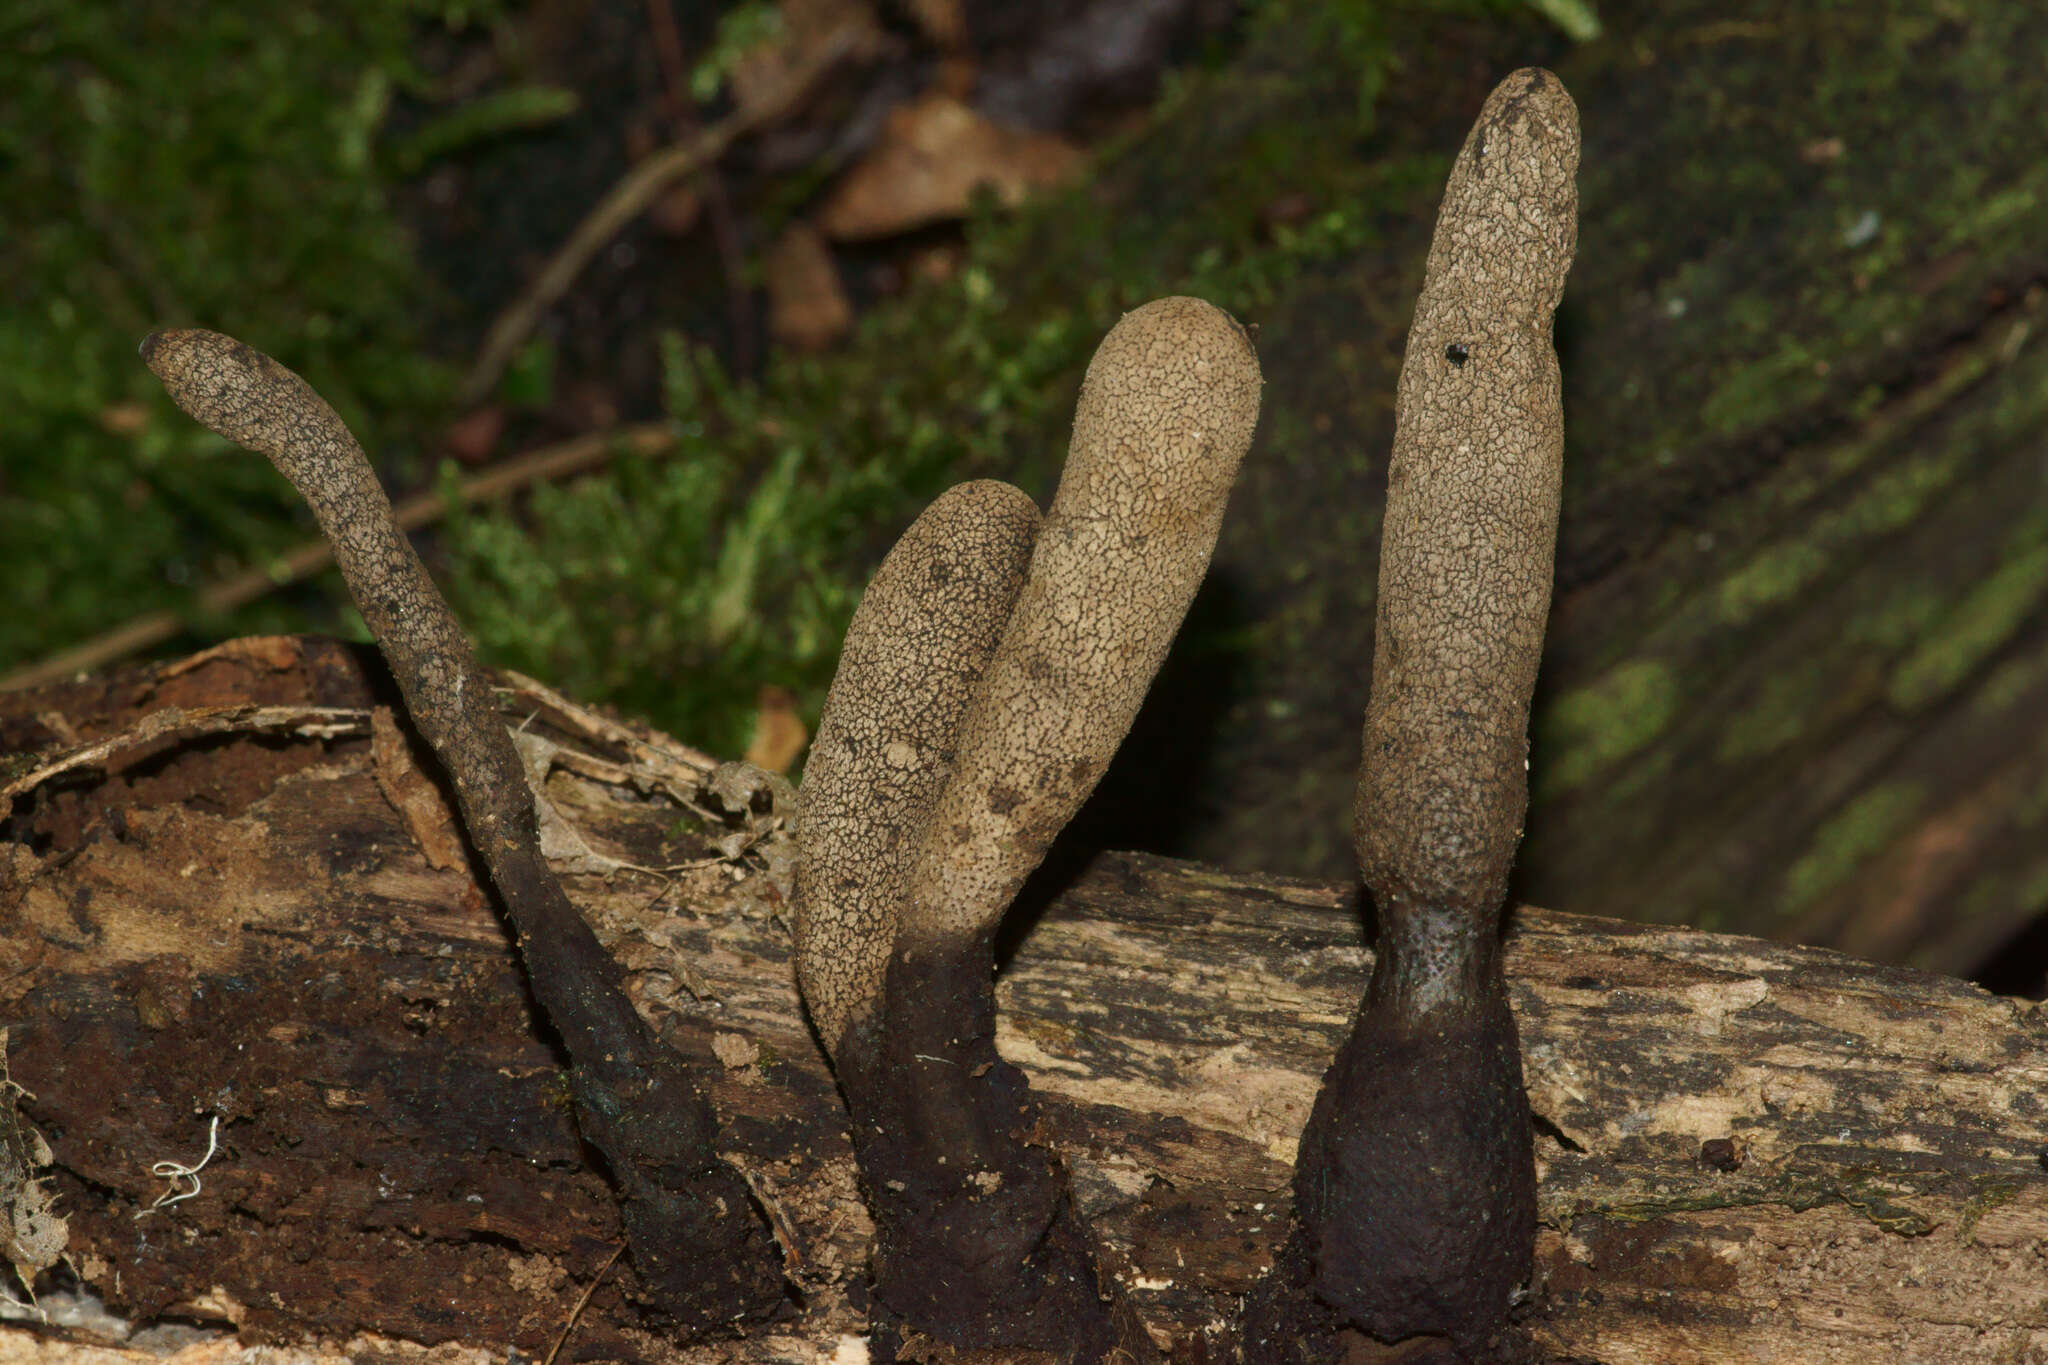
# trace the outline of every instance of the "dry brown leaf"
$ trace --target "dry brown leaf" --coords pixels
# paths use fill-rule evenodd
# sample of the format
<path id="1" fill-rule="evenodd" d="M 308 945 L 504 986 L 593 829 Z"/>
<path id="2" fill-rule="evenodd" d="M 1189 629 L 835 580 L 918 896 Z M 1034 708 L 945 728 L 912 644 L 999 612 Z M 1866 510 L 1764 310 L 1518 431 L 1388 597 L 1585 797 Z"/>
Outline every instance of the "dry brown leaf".
<path id="1" fill-rule="evenodd" d="M 447 453 L 466 468 L 488 464 L 506 428 L 506 411 L 501 405 L 487 404 L 473 410 L 450 424 L 443 433 L 443 446 Z"/>
<path id="2" fill-rule="evenodd" d="M 907 0 L 905 6 L 914 22 L 928 40 L 944 49 L 956 49 L 966 46 L 968 34 L 961 0 Z"/>
<path id="3" fill-rule="evenodd" d="M 818 220 L 823 231 L 834 239 L 866 239 L 886 236 L 964 215 L 972 192 L 984 185 L 991 187 L 1005 205 L 1016 205 L 1031 191 L 1057 184 L 1078 166 L 1082 155 L 1076 147 L 1054 136 L 997 125 L 949 94 L 930 93 L 891 112 L 878 144 L 846 174 L 829 198 Z"/>
<path id="4" fill-rule="evenodd" d="M 798 711 L 794 695 L 787 689 L 773 685 L 764 685 L 758 692 L 755 726 L 744 760 L 766 771 L 778 774 L 786 773 L 803 751 L 810 738 L 809 731 Z"/>
<path id="5" fill-rule="evenodd" d="M 54 1197 L 37 1171 L 52 1166 L 53 1154 L 41 1134 L 16 1113 L 15 1096 L 29 1093 L 11 1079 L 7 1069 L 8 1028 L 0 1027 L 0 1250 L 24 1289 L 32 1285 L 38 1272 L 56 1263 L 66 1249 L 69 1233 L 67 1220 L 55 1211 Z"/>
<path id="6" fill-rule="evenodd" d="M 741 57 L 730 73 L 728 87 L 738 112 L 745 113 L 775 98 L 783 84 L 812 61 L 826 43 L 842 41 L 841 27 L 851 26 L 854 54 L 874 52 L 885 36 L 868 0 L 781 0 L 778 35 Z"/>
<path id="7" fill-rule="evenodd" d="M 951 278 L 957 273 L 964 260 L 964 252 L 958 244 L 942 243 L 913 253 L 907 264 L 908 274 L 915 279 L 936 283 L 941 283 Z"/>
<path id="8" fill-rule="evenodd" d="M 769 250 L 764 263 L 771 334 L 778 343 L 805 351 L 822 349 L 839 339 L 852 324 L 852 308 L 843 289 L 836 264 L 822 236 L 809 223 L 797 222 L 784 231 Z"/>
<path id="9" fill-rule="evenodd" d="M 106 405 L 97 416 L 103 430 L 117 436 L 133 436 L 139 434 L 149 424 L 150 412 L 148 406 L 138 401 L 125 400 Z"/>
<path id="10" fill-rule="evenodd" d="M 291 673 L 303 666 L 305 657 L 300 638 L 295 636 L 267 635 L 231 639 L 163 666 L 156 678 L 157 685 L 193 673 L 210 664 L 223 661 L 244 667 L 253 672 Z"/>
<path id="11" fill-rule="evenodd" d="M 659 233 L 670 238 L 679 238 L 688 234 L 696 224 L 703 206 L 703 196 L 697 185 L 689 181 L 683 181 L 670 186 L 652 203 L 647 212 L 648 223 Z"/>

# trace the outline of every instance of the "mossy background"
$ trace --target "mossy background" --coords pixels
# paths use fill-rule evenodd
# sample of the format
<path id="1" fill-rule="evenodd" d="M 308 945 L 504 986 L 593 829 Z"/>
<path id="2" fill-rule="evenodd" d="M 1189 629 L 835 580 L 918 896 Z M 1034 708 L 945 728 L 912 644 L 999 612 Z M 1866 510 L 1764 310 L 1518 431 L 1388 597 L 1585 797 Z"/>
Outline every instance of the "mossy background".
<path id="1" fill-rule="evenodd" d="M 677 450 L 445 524 L 431 543 L 436 566 L 488 655 L 728 753 L 744 745 L 760 685 L 788 686 L 813 718 L 864 573 L 918 506 L 952 480 L 994 474 L 1048 496 L 1085 358 L 1119 311 L 1163 292 L 1201 293 L 1259 327 L 1268 401 L 1209 587 L 1079 838 L 1325 877 L 1346 875 L 1348 794 L 1371 643 L 1376 532 L 1396 370 L 1441 178 L 1487 88 L 1514 65 L 1553 64 L 1579 100 L 1585 131 L 1581 250 L 1558 327 L 1567 385 L 1568 481 L 1558 597 L 1536 728 L 1523 890 L 1554 906 L 1803 937 L 1951 970 L 1987 970 L 2043 908 L 2048 712 L 2048 377 L 2041 338 L 2048 89 L 2029 68 L 2048 18 L 1998 0 L 1776 4 L 1662 0 L 1614 12 L 1464 0 L 1264 0 L 1172 74 L 1148 114 L 1095 153 L 1087 181 L 1014 214 L 979 213 L 956 274 L 868 308 L 851 340 L 822 358 L 771 357 L 746 383 L 732 382 L 717 313 L 678 291 L 629 319 L 589 317 L 525 354 L 503 396 L 533 407 L 591 354 L 660 380 Z M 517 49 L 518 7 L 383 1 L 324 18 L 225 4 L 191 18 L 146 6 L 19 5 L 0 24 L 0 148 L 15 227 L 0 334 L 10 406 L 0 526 L 24 609 L 0 621 L 0 666 L 28 661 L 302 537 L 308 526 L 270 471 L 177 418 L 131 357 L 135 338 L 162 321 L 232 330 L 301 370 L 344 410 L 401 485 L 428 482 L 455 370 L 520 273 L 508 250 L 462 277 L 407 231 L 409 195 L 451 162 L 484 188 L 539 174 L 611 97 L 507 61 L 498 87 L 450 100 L 414 59 L 449 34 L 492 32 Z M 326 582 L 222 620 L 193 620 L 189 645 L 241 630 L 341 626 Z M 586 155 L 579 182 L 530 207 L 544 252 L 612 173 Z M 763 239 L 819 186 L 791 183 L 752 206 Z"/>

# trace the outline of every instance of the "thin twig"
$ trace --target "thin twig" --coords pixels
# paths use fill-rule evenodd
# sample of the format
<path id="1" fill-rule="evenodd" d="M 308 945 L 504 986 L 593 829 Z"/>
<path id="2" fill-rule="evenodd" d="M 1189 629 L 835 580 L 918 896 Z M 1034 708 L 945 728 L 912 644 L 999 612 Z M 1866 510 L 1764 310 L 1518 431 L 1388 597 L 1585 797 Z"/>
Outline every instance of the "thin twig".
<path id="1" fill-rule="evenodd" d="M 672 131 L 679 135 L 694 131 L 691 105 L 686 93 L 688 81 L 687 63 L 670 0 L 646 0 L 650 33 L 661 74 L 664 111 L 671 124 Z"/>
<path id="2" fill-rule="evenodd" d="M 687 140 L 648 157 L 632 168 L 579 224 L 523 294 L 494 320 L 477 358 L 459 390 L 459 400 L 465 407 L 482 401 L 496 385 L 507 364 L 550 307 L 560 300 L 596 253 L 670 185 L 714 162 L 738 139 L 784 116 L 807 96 L 820 78 L 852 49 L 859 25 L 848 19 L 808 54 L 808 58 L 759 102 L 741 108 Z"/>
<path id="3" fill-rule="evenodd" d="M 180 634 L 194 615 L 226 613 L 329 567 L 333 551 L 324 538 L 302 543 L 256 567 L 233 574 L 200 590 L 191 609 L 162 609 L 141 615 L 80 644 L 0 676 L 0 691 L 37 687 L 89 672 L 152 648 Z M 662 423 L 649 423 L 584 435 L 530 452 L 463 481 L 455 488 L 452 503 L 465 506 L 502 496 L 530 484 L 565 478 L 598 466 L 620 451 L 643 455 L 659 454 L 673 444 L 673 437 Z M 437 522 L 449 509 L 451 500 L 436 489 L 414 495 L 395 506 L 395 518 L 402 529 L 410 533 Z"/>
<path id="4" fill-rule="evenodd" d="M 702 175 L 703 207 L 717 252 L 726 291 L 730 337 L 730 372 L 739 377 L 752 373 L 755 347 L 752 297 L 745 278 L 743 249 L 729 194 L 716 163 L 706 167 Z M 673 10 L 673 0 L 646 0 L 649 28 L 661 75 L 664 111 L 673 137 L 680 143 L 694 135 L 701 125 L 690 94 L 688 64 Z"/>
<path id="5" fill-rule="evenodd" d="M 625 1249 L 625 1242 L 616 1247 L 579 1298 L 550 1351 L 544 1359 L 541 1365 L 553 1365 L 574 1326 L 601 1282 Z"/>

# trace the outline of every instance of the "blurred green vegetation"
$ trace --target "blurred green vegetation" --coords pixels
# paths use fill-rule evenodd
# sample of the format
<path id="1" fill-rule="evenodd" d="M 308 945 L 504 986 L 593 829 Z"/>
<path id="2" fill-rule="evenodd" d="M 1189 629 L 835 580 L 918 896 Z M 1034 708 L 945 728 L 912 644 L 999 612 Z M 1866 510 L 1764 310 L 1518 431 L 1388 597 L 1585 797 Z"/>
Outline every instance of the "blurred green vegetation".
<path id="1" fill-rule="evenodd" d="M 1302 273 L 1372 242 L 1372 205 L 1441 177 L 1449 152 L 1410 162 L 1359 155 L 1381 89 L 1427 62 L 1401 45 L 1416 16 L 1451 13 L 1479 22 L 1589 28 L 1591 11 L 1559 0 L 1267 0 L 1251 6 L 1232 52 L 1170 77 L 1151 117 L 1095 159 L 1129 194 L 1171 193 L 1192 210 L 1169 218 L 1118 214 L 1115 198 L 1081 185 L 1011 215 L 977 214 L 962 269 L 867 313 L 850 342 L 826 358 L 776 357 L 755 385 L 730 385 L 710 353 L 669 338 L 664 365 L 679 449 L 501 507 L 454 514 L 439 538 L 442 578 L 487 657 L 636 713 L 719 752 L 741 748 L 759 685 L 791 686 L 814 717 L 865 571 L 926 500 L 955 479 L 995 473 L 1048 495 L 1082 368 L 1103 330 L 1123 310 L 1164 292 L 1198 293 L 1250 316 Z M 540 88 L 485 91 L 429 124 L 393 135 L 387 117 L 395 95 L 428 87 L 411 55 L 425 27 L 512 22 L 496 0 L 385 0 L 293 12 L 243 0 L 197 7 L 16 2 L 0 24 L 0 157 L 15 247 L 1 266 L 0 379 L 10 420 L 0 438 L 0 533 L 25 607 L 0 619 L 0 669 L 31 661 L 153 607 L 190 610 L 190 587 L 304 539 L 310 524 L 273 471 L 176 415 L 133 356 L 136 340 L 158 324 L 200 324 L 236 334 L 301 372 L 371 439 L 385 474 L 417 477 L 426 434 L 447 417 L 452 371 L 420 355 L 437 292 L 418 266 L 392 202 L 401 181 L 471 142 L 563 114 L 574 96 Z M 1224 63 L 1302 86 L 1289 126 L 1192 117 Z M 192 620 L 195 635 L 310 627 L 302 606 L 278 599 L 221 620 Z M 1325 207 L 1297 221 L 1276 221 L 1265 206 L 1306 183 Z M 544 346 L 507 379 L 514 399 L 547 389 Z"/>
<path id="2" fill-rule="evenodd" d="M 1361 156 L 1380 90 L 1405 57 L 1401 40 L 1419 16 L 1452 13 L 1478 20 L 1540 25 L 1535 8 L 1518 0 L 1420 0 L 1403 6 L 1345 0 L 1270 0 L 1252 8 L 1231 65 L 1299 86 L 1288 102 L 1304 119 L 1278 123 L 1265 108 L 1236 128 L 1209 107 L 1217 71 L 1198 67 L 1173 74 L 1144 124 L 1096 154 L 1093 178 L 1006 215 L 985 204 L 969 226 L 964 264 L 953 276 L 865 314 L 850 340 L 827 357 L 774 356 L 755 385 L 730 386 L 707 351 L 670 344 L 665 368 L 682 447 L 675 458 L 620 463 L 608 476 L 536 493 L 523 508 L 457 515 L 444 538 L 451 595 L 487 657 L 553 680 L 575 695 L 603 698 L 721 753 L 743 749 L 760 685 L 787 686 L 815 720 L 865 574 L 904 526 L 945 486 L 969 477 L 1007 477 L 1044 503 L 1055 482 L 1082 370 L 1105 330 L 1124 311 L 1163 293 L 1193 293 L 1252 318 L 1308 271 L 1372 244 L 1374 207 L 1442 180 L 1449 151 L 1409 160 Z M 1327 208 L 1294 222 L 1274 222 L 1267 206 L 1307 183 Z M 1146 198 L 1193 207 L 1186 214 L 1127 213 L 1128 202 Z"/>
<path id="3" fill-rule="evenodd" d="M 0 9 L 0 162 L 9 248 L 0 258 L 0 543 L 6 547 L 15 610 L 0 615 L 0 668 L 25 663 L 150 608 L 187 608 L 190 585 L 274 553 L 306 536 L 308 521 L 273 471 L 176 414 L 134 356 L 140 338 L 157 326 L 202 324 L 239 335 L 300 371 L 352 422 L 374 413 L 381 452 L 404 456 L 445 403 L 451 375 L 418 357 L 423 300 L 433 297 L 388 201 L 389 172 L 374 153 L 394 91 L 422 82 L 411 55 L 423 23 L 455 25 L 491 18 L 496 5 L 465 0 L 370 0 L 345 6 L 293 7 L 248 0 L 192 5 L 13 0 Z M 230 622 L 194 622 L 200 632 L 290 627 L 304 620 L 281 603 L 262 603 Z"/>

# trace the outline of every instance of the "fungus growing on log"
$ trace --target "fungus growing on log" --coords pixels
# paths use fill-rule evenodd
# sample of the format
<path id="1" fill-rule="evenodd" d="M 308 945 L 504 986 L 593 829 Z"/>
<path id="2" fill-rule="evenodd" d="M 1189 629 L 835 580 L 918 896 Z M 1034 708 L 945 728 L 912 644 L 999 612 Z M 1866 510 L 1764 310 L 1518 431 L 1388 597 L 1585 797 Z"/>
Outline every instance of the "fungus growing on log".
<path id="1" fill-rule="evenodd" d="M 1438 1334 L 1472 1357 L 1499 1333 L 1533 1256 L 1535 1189 L 1530 1118 L 1498 945 L 1508 877 L 1527 804 L 1527 724 L 1551 592 L 1563 449 L 1560 380 L 1551 326 L 1576 243 L 1577 108 L 1554 74 L 1533 67 L 1512 73 L 1489 96 L 1450 174 L 1402 367 L 1382 545 L 1375 660 L 1354 816 L 1360 870 L 1378 912 L 1377 963 L 1350 1034 L 1328 1072 L 1303 1135 L 1295 1173 L 1295 1228 L 1246 1315 L 1247 1358 L 1262 1361 L 1324 1359 L 1333 1331 L 1350 1326 L 1385 1341 Z"/>
<path id="2" fill-rule="evenodd" d="M 366 456 L 337 414 L 301 377 L 260 352 L 219 333 L 194 329 L 156 332 L 142 342 L 141 356 L 183 410 L 208 428 L 268 457 L 311 505 L 364 620 L 391 666 L 412 720 L 451 775 L 463 822 L 501 897 L 534 993 L 569 1055 L 571 1087 L 583 1136 L 603 1155 L 618 1194 L 634 1268 L 652 1306 L 685 1322 L 710 1325 L 767 1312 L 783 1300 L 779 1261 L 741 1175 L 717 1154 L 715 1117 L 677 1055 L 653 1036 L 625 996 L 618 968 L 572 905 L 540 852 L 534 805 L 522 765 L 469 643 L 401 530 Z"/>
<path id="3" fill-rule="evenodd" d="M 1207 568 L 1231 485 L 1256 423 L 1261 380 L 1250 339 L 1229 315 L 1200 300 L 1169 297 L 1126 314 L 1097 350 L 1082 387 L 1066 469 L 1043 527 L 1034 528 L 1016 491 L 971 484 L 935 504 L 886 562 L 856 617 L 803 790 L 796 919 L 800 976 L 849 1103 L 857 1152 L 878 1228 L 874 1274 L 879 1301 L 915 1328 L 954 1345 L 1101 1357 L 1114 1335 L 1088 1237 L 1050 1153 L 1032 1145 L 1028 1086 L 994 1049 L 993 938 L 1008 904 L 1097 783 L 1129 727 Z"/>
<path id="4" fill-rule="evenodd" d="M 993 653 L 1023 584 L 1041 515 L 1028 496 L 1008 484 L 984 479 L 960 485 L 937 498 L 897 542 L 872 579 L 845 633 L 835 682 L 804 769 L 794 919 L 801 990 L 828 1051 L 836 1057 L 849 1026 L 873 1030 L 904 891 L 905 864 L 950 772 L 961 717 Z"/>

